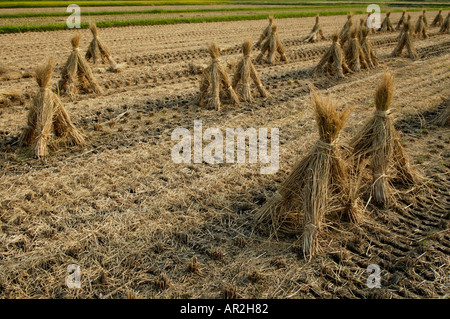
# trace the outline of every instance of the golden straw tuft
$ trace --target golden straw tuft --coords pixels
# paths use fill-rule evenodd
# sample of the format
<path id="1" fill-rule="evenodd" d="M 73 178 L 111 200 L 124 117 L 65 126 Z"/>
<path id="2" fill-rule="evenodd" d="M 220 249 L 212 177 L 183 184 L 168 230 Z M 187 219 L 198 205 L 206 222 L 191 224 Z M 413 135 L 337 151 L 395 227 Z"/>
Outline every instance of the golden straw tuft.
<path id="1" fill-rule="evenodd" d="M 418 182 L 419 176 L 410 164 L 400 141 L 400 136 L 394 126 L 390 108 L 394 92 L 394 83 L 392 74 L 385 73 L 381 83 L 376 90 L 375 99 L 375 105 L 376 109 L 373 116 L 363 127 L 350 143 L 353 150 L 353 156 L 358 159 L 354 162 L 361 162 L 360 160 L 366 158 L 371 158 L 372 178 L 371 195 L 375 203 L 384 207 L 388 205 L 390 201 L 392 187 L 390 182 L 395 179 L 406 185 L 413 185 Z"/>

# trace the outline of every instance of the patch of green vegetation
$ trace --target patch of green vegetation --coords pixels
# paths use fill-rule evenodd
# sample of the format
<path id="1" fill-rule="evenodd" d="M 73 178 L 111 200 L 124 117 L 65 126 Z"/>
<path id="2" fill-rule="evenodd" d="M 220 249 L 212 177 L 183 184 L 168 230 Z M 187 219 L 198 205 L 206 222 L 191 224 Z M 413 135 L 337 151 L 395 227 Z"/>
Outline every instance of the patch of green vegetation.
<path id="1" fill-rule="evenodd" d="M 346 8 L 350 9 L 353 8 L 362 8 L 358 5 L 335 6 L 321 5 L 323 6 L 304 7 L 306 6 L 286 7 L 257 7 L 243 8 L 241 7 L 237 8 L 233 7 L 229 8 L 213 8 L 191 9 L 168 10 L 166 9 L 139 10 L 127 11 L 107 11 L 81 12 L 82 15 L 92 16 L 109 15 L 117 15 L 150 14 L 170 14 L 193 13 L 223 12 L 246 12 L 269 11 L 287 11 L 307 9 L 333 9 L 337 8 L 341 9 Z M 71 12 L 41 12 L 37 13 L 28 13 L 6 14 L 0 14 L 0 18 L 10 19 L 17 18 L 47 17 L 55 17 L 68 16 L 72 14 Z"/>

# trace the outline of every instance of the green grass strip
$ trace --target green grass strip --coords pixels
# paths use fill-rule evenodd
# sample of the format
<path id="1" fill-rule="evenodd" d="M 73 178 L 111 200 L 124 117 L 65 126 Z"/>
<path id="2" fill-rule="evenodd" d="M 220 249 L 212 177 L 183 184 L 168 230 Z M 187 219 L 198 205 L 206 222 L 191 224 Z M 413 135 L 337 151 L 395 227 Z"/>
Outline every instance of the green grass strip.
<path id="1" fill-rule="evenodd" d="M 244 12 L 267 11 L 286 11 L 307 9 L 311 10 L 328 8 L 327 9 L 361 8 L 364 7 L 359 5 L 332 6 L 325 5 L 312 7 L 307 6 L 285 7 L 262 7 L 240 8 L 228 8 L 190 9 L 170 10 L 162 9 L 144 10 L 122 11 L 104 11 L 84 12 L 81 9 L 81 15 L 93 16 L 110 15 L 121 15 L 128 14 L 126 15 L 141 14 L 170 14 L 193 13 L 223 12 Z M 19 18 L 48 17 L 55 17 L 68 16 L 72 14 L 71 12 L 42 12 L 38 13 L 28 13 L 6 14 L 0 14 L 0 18 L 10 19 Z"/>
<path id="2" fill-rule="evenodd" d="M 268 14 L 257 14 L 255 15 L 235 15 L 207 17 L 172 18 L 148 19 L 125 20 L 109 21 L 102 21 L 96 22 L 97 26 L 102 28 L 132 26 L 159 25 L 167 25 L 189 23 L 203 23 L 214 22 L 233 21 L 256 20 L 268 19 Z M 46 31 L 67 30 L 69 29 L 65 23 L 60 23 L 56 24 L 51 24 L 36 26 L 21 25 L 17 26 L 6 26 L 0 27 L 0 34 L 9 33 L 31 32 Z M 312 17 L 319 13 L 322 16 L 345 15 L 350 11 L 324 11 L 322 12 L 296 12 L 276 13 L 272 15 L 277 19 L 303 17 Z M 367 12 L 363 10 L 359 10 L 355 11 L 351 11 L 355 14 L 364 14 Z M 87 23 L 81 23 L 81 28 L 88 28 L 89 24 Z M 399 9 L 391 11 L 395 12 L 399 12 L 403 11 Z M 412 11 L 420 11 L 420 9 L 413 9 Z"/>

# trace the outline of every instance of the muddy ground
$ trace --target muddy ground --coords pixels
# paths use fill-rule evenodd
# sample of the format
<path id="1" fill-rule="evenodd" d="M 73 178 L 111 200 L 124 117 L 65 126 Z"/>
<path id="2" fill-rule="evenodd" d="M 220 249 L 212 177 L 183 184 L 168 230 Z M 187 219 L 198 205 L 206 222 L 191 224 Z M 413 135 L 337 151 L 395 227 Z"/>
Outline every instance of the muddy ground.
<path id="1" fill-rule="evenodd" d="M 109 45 L 116 60 L 128 66 L 120 73 L 106 72 L 106 65 L 94 66 L 94 73 L 105 91 L 104 95 L 84 94 L 75 101 L 62 98 L 74 122 L 87 135 L 87 145 L 80 147 L 55 147 L 47 160 L 34 160 L 29 149 L 18 144 L 31 98 L 38 88 L 33 78 L 17 76 L 1 82 L 1 88 L 19 90 L 22 96 L 0 108 L 0 296 L 5 298 L 224 298 L 448 298 L 450 289 L 449 179 L 450 133 L 447 127 L 432 125 L 432 118 L 449 103 L 450 56 L 450 35 L 438 34 L 438 28 L 429 28 L 429 38 L 414 41 L 420 58 L 388 57 L 396 44 L 397 32 L 372 35 L 371 39 L 381 64 L 377 68 L 353 74 L 340 81 L 324 77 L 311 77 L 310 72 L 330 44 L 330 39 L 306 45 L 299 40 L 312 29 L 314 18 L 279 19 L 279 34 L 286 47 L 289 63 L 256 64 L 262 81 L 273 97 L 234 107 L 226 103 L 220 112 L 195 106 L 202 66 L 208 63 L 207 43 L 215 40 L 221 49 L 221 61 L 230 74 L 240 55 L 240 44 L 246 37 L 256 42 L 267 21 L 251 21 L 165 26 L 126 27 L 100 30 L 100 36 Z M 382 210 L 368 201 L 367 194 L 361 194 L 363 219 L 358 226 L 327 216 L 320 238 L 322 252 L 311 260 L 305 260 L 300 249 L 300 234 L 270 237 L 254 228 L 254 213 L 286 177 L 296 160 L 305 154 L 318 137 L 313 114 L 309 101 L 309 85 L 314 84 L 321 93 L 331 96 L 342 107 L 353 106 L 354 110 L 340 136 L 343 147 L 373 113 L 374 93 L 385 69 L 393 71 L 396 86 L 393 104 L 396 123 L 409 159 L 424 177 L 424 182 L 411 189 L 399 188 L 390 207 Z M 195 119 L 202 119 L 204 128 L 275 127 L 280 128 L 280 169 L 274 175 L 260 175 L 260 164 L 175 164 L 171 159 L 171 133 L 178 126 L 192 131 Z M 26 73 L 53 54 L 57 62 L 52 83 L 58 82 L 61 67 L 70 53 L 70 38 L 76 31 L 64 31 L 0 35 L 0 64 Z M 81 267 L 81 289 L 69 289 L 65 283 L 69 263 Z M 371 289 L 366 286 L 368 264 L 378 264 L 381 270 L 381 289 Z M 321 18 L 321 22 L 327 38 L 345 22 L 346 16 Z M 85 50 L 90 40 L 89 30 L 82 30 L 81 49 Z M 396 23 L 400 14 L 393 13 L 392 20 Z M 420 13 L 412 13 L 414 22 Z"/>

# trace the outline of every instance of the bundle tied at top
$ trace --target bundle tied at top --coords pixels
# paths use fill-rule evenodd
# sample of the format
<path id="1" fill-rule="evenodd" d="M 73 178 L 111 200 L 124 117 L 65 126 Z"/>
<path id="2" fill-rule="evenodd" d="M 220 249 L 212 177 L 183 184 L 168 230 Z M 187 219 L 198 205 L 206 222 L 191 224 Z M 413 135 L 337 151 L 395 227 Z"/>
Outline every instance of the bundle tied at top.
<path id="1" fill-rule="evenodd" d="M 424 39 L 428 37 L 427 32 L 427 28 L 422 15 L 420 15 L 416 24 L 415 29 L 414 35 L 419 37 L 420 39 L 421 35 Z"/>
<path id="2" fill-rule="evenodd" d="M 251 79 L 254 83 L 259 92 L 262 97 L 266 97 L 270 96 L 262 84 L 259 76 L 254 65 L 251 60 L 250 54 L 252 49 L 252 45 L 250 41 L 246 40 L 242 46 L 243 57 L 238 64 L 233 78 L 232 85 L 233 89 L 240 94 L 241 99 L 245 101 L 251 102 L 253 99 L 251 91 Z"/>
<path id="3" fill-rule="evenodd" d="M 273 16 L 269 16 L 269 24 L 264 30 L 261 35 L 259 39 L 255 44 L 255 47 L 259 48 L 263 42 L 263 41 L 267 39 L 271 33 L 273 23 L 274 19 Z"/>
<path id="4" fill-rule="evenodd" d="M 286 57 L 285 49 L 282 43 L 279 38 L 278 32 L 278 28 L 276 25 L 272 25 L 270 34 L 263 44 L 261 48 L 260 54 L 256 57 L 256 62 L 260 63 L 263 57 L 267 52 L 268 57 L 267 58 L 267 62 L 271 65 L 274 61 L 275 57 L 275 53 L 278 53 L 281 61 L 287 62 L 288 60 L 287 55 Z"/>
<path id="5" fill-rule="evenodd" d="M 336 139 L 350 114 L 350 109 L 338 111 L 337 106 L 330 98 L 324 99 L 312 88 L 311 99 L 314 110 L 317 127 L 319 131 L 319 138 L 304 157 L 297 162 L 287 178 L 278 189 L 274 196 L 267 201 L 256 214 L 256 224 L 263 228 L 269 224 L 273 234 L 278 231 L 294 233 L 303 230 L 302 239 L 303 254 L 310 257 L 319 251 L 318 237 L 324 215 L 330 210 L 329 202 L 333 194 L 340 194 L 340 198 L 348 196 L 348 179 L 346 166 L 342 159 L 336 143 Z"/>
<path id="6" fill-rule="evenodd" d="M 239 98 L 238 96 L 232 87 L 232 84 L 226 71 L 219 63 L 219 48 L 215 43 L 211 43 L 208 49 L 211 59 L 211 63 L 203 72 L 200 84 L 200 92 L 198 100 L 198 105 L 203 106 L 208 93 L 210 90 L 211 95 L 208 102 L 208 107 L 212 109 L 220 110 L 221 106 L 221 91 L 227 92 L 230 97 L 232 104 L 237 105 L 239 104 Z"/>
<path id="7" fill-rule="evenodd" d="M 402 25 L 406 22 L 405 18 L 406 20 L 406 10 L 403 10 L 402 15 L 397 24 L 396 29 L 398 31 L 404 26 Z"/>
<path id="8" fill-rule="evenodd" d="M 366 60 L 370 68 L 371 67 L 372 68 L 378 65 L 378 61 L 372 45 L 369 39 L 368 35 L 370 31 L 365 25 L 361 29 L 361 47 L 365 55 Z"/>
<path id="9" fill-rule="evenodd" d="M 394 31 L 394 27 L 391 21 L 390 20 L 391 11 L 390 11 L 386 13 L 386 16 L 381 25 L 379 31 L 385 32 L 389 32 Z"/>
<path id="10" fill-rule="evenodd" d="M 322 40 L 325 40 L 322 29 L 319 23 L 319 15 L 316 15 L 315 20 L 315 24 L 312 29 L 310 33 L 301 40 L 304 42 L 308 42 L 315 43 L 319 39 L 319 35 Z"/>
<path id="11" fill-rule="evenodd" d="M 394 90 L 393 76 L 389 73 L 385 73 L 381 83 L 376 90 L 375 99 L 375 111 L 372 117 L 356 135 L 350 143 L 354 157 L 358 158 L 357 162 L 361 162 L 362 159 L 369 158 L 372 169 L 371 195 L 375 203 L 381 206 L 387 206 L 390 201 L 391 187 L 391 182 L 395 180 L 406 185 L 414 185 L 419 180 L 419 176 L 407 159 L 406 154 L 400 140 L 400 136 L 394 126 L 390 108 L 392 101 Z"/>
<path id="12" fill-rule="evenodd" d="M 61 76 L 58 87 L 61 94 L 67 94 L 73 99 L 77 96 L 80 90 L 89 91 L 93 91 L 94 93 L 101 94 L 102 90 L 94 76 L 90 67 L 85 58 L 81 54 L 79 49 L 80 35 L 76 34 L 71 40 L 72 47 L 73 49 L 67 61 L 62 69 Z"/>
<path id="13" fill-rule="evenodd" d="M 345 59 L 350 69 L 355 72 L 359 72 L 363 68 L 369 68 L 369 65 L 367 61 L 366 56 L 359 42 L 358 37 L 358 32 L 356 28 L 352 28 L 350 32 L 350 38 L 344 52 L 345 54 Z"/>
<path id="14" fill-rule="evenodd" d="M 316 75 L 320 73 L 330 74 L 337 78 L 343 78 L 345 73 L 351 73 L 353 72 L 349 67 L 346 61 L 345 55 L 343 50 L 339 42 L 339 34 L 335 33 L 332 37 L 332 44 L 322 57 L 318 64 L 314 69 L 313 73 Z"/>
<path id="15" fill-rule="evenodd" d="M 47 64 L 37 67 L 35 71 L 35 78 L 40 88 L 33 101 L 27 117 L 27 125 L 24 130 L 21 137 L 21 144 L 26 145 L 31 145 L 34 155 L 39 158 L 48 156 L 48 146 L 53 133 L 57 136 L 62 138 L 67 144 L 76 145 L 84 144 L 84 137 L 72 123 L 69 116 L 57 94 L 51 91 L 49 84 L 53 71 L 53 58 L 50 58 Z"/>
<path id="16" fill-rule="evenodd" d="M 439 32 L 442 33 L 450 33 L 450 12 L 449 12 L 445 20 L 442 24 Z"/>
<path id="17" fill-rule="evenodd" d="M 416 59 L 417 57 L 417 53 L 414 47 L 413 41 L 412 38 L 412 26 L 410 20 L 410 16 L 408 16 L 408 21 L 403 24 L 403 28 L 397 45 L 391 55 L 393 57 L 400 56 L 404 48 L 406 47 L 410 58 L 412 59 Z"/>
<path id="18" fill-rule="evenodd" d="M 437 27 L 441 26 L 444 20 L 443 21 L 442 10 L 441 8 L 438 13 L 434 19 L 433 20 L 431 24 L 432 27 Z"/>
<path id="19" fill-rule="evenodd" d="M 112 71 L 118 70 L 118 66 L 112 57 L 110 49 L 107 46 L 98 36 L 98 31 L 97 27 L 95 23 L 91 23 L 89 27 L 93 36 L 93 38 L 89 45 L 88 49 L 85 55 L 86 60 L 89 61 L 92 59 L 94 64 L 98 64 L 97 63 L 100 57 L 103 63 L 109 63 Z"/>

